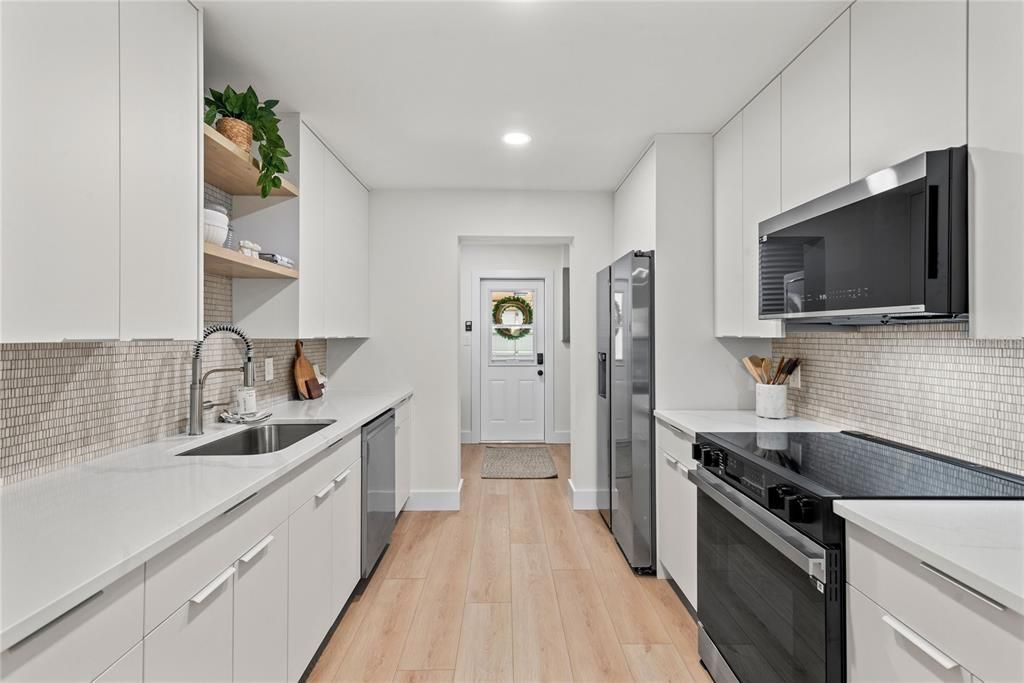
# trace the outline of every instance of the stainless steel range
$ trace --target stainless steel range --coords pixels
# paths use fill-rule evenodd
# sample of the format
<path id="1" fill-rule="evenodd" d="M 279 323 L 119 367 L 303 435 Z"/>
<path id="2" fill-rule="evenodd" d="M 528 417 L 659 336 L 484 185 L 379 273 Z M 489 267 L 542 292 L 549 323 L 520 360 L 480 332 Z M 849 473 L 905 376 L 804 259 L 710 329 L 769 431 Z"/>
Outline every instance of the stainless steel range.
<path id="1" fill-rule="evenodd" d="M 845 680 L 844 521 L 832 508 L 837 499 L 894 498 L 1024 499 L 1024 479 L 950 458 L 853 433 L 749 433 L 698 435 L 693 454 L 701 465 L 688 474 L 698 487 L 698 593 L 701 657 L 717 683 L 838 683 Z"/>

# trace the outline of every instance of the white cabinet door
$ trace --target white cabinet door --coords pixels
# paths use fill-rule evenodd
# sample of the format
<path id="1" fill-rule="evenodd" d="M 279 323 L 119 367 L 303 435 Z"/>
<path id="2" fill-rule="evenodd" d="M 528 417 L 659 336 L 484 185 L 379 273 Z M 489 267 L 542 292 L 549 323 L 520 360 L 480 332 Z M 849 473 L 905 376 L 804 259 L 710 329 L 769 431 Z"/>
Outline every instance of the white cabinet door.
<path id="1" fill-rule="evenodd" d="M 154 2 L 125 2 L 120 4 L 120 336 L 124 339 L 165 338 L 196 339 L 200 319 L 199 150 L 200 123 L 198 47 L 199 19 L 197 10 L 185 0 Z"/>
<path id="2" fill-rule="evenodd" d="M 743 113 L 741 112 L 714 136 L 714 327 L 716 337 L 741 337 L 743 333 L 742 221 L 743 175 Z"/>
<path id="3" fill-rule="evenodd" d="M 396 518 L 408 501 L 411 491 L 411 482 L 412 454 L 413 444 L 412 440 L 413 432 L 412 418 L 410 410 L 411 406 L 408 401 L 405 405 L 407 409 L 403 417 L 400 409 L 396 413 L 396 452 L 395 475 L 395 487 L 396 491 L 395 510 Z"/>
<path id="4" fill-rule="evenodd" d="M 822 33 L 781 75 L 781 211 L 789 209 L 849 183 L 850 101 L 850 23 L 848 10 Z"/>
<path id="5" fill-rule="evenodd" d="M 325 155 L 324 251 L 325 259 L 324 273 L 325 293 L 325 334 L 331 337 L 367 337 L 369 333 L 368 312 L 369 249 L 368 192 L 329 150 Z"/>
<path id="6" fill-rule="evenodd" d="M 1024 18 L 1024 2 L 1010 1 L 969 2 L 969 15 L 968 139 L 970 158 L 969 171 L 972 197 L 969 205 L 972 241 L 971 245 L 970 324 L 972 336 L 983 338 L 1018 338 L 1024 335 L 1024 177 Z"/>
<path id="7" fill-rule="evenodd" d="M 331 542 L 332 508 L 330 499 L 334 488 L 333 479 L 327 478 L 321 491 L 293 513 L 289 521 L 289 594 L 288 617 L 288 681 L 297 681 L 306 669 L 337 614 L 332 601 L 332 549 Z"/>
<path id="8" fill-rule="evenodd" d="M 211 582 L 144 638 L 144 656 L 145 680 L 149 683 L 169 683 L 231 681 L 232 671 L 233 582 L 233 565 L 217 577 L 211 577 Z"/>
<path id="9" fill-rule="evenodd" d="M 345 605 L 360 579 L 361 571 L 361 497 L 362 493 L 360 449 L 361 441 L 357 440 L 352 442 L 357 458 L 350 466 L 335 479 L 336 489 L 331 496 L 332 516 L 332 535 L 331 539 L 332 559 L 332 587 L 333 615 L 337 615 Z"/>
<path id="10" fill-rule="evenodd" d="M 678 485 L 675 492 L 678 501 L 677 505 L 679 518 L 678 529 L 679 554 L 676 573 L 672 576 L 694 609 L 698 609 L 697 592 L 697 489 L 695 484 L 689 480 L 686 466 L 678 467 Z"/>
<path id="11" fill-rule="evenodd" d="M 742 202 L 742 323 L 743 337 L 782 337 L 781 322 L 759 319 L 759 222 L 780 213 L 780 173 L 781 121 L 780 81 L 777 77 L 743 111 L 742 155 L 743 159 Z"/>
<path id="12" fill-rule="evenodd" d="M 300 176 L 301 180 L 299 206 L 299 268 L 300 272 L 299 291 L 299 337 L 310 338 L 324 336 L 324 246 L 325 157 L 327 153 L 323 145 L 304 123 L 300 125 Z"/>
<path id="13" fill-rule="evenodd" d="M 95 679 L 94 683 L 142 683 L 144 673 L 143 668 L 144 664 L 143 657 L 143 644 L 140 642 L 118 660 L 98 677 Z"/>
<path id="14" fill-rule="evenodd" d="M 287 680 L 288 554 L 288 522 L 284 522 L 239 558 L 235 580 L 233 663 L 233 681 L 238 682 L 283 682 Z"/>
<path id="15" fill-rule="evenodd" d="M 922 0 L 915 2 L 895 2 L 888 0 L 860 0 L 851 7 L 851 178 L 855 180 L 925 151 L 966 144 L 967 135 L 967 0 Z"/>
<path id="16" fill-rule="evenodd" d="M 847 679 L 849 683 L 918 683 L 925 681 L 940 683 L 960 683 L 971 680 L 971 675 L 960 667 L 958 663 L 919 634 L 888 613 L 854 587 L 846 585 L 847 601 Z"/>
<path id="17" fill-rule="evenodd" d="M 681 532 L 680 506 L 676 490 L 679 476 L 679 463 L 659 445 L 658 455 L 656 491 L 658 498 L 657 510 L 658 520 L 658 556 L 666 572 L 674 579 L 679 571 L 681 560 L 680 538 Z"/>
<path id="18" fill-rule="evenodd" d="M 0 339 L 6 342 L 60 341 L 66 339 L 116 339 L 119 335 L 119 105 L 118 2 L 99 2 L 6 2 L 2 4 L 2 143 L 2 262 L 0 266 Z"/>

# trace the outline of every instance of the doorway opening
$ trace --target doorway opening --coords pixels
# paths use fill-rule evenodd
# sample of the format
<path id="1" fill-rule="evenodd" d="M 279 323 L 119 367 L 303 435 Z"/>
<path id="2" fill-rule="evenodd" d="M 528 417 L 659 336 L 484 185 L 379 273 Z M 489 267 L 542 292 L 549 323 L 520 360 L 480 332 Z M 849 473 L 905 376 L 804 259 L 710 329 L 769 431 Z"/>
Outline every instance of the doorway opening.
<path id="1" fill-rule="evenodd" d="M 542 240 L 538 243 L 500 243 L 488 238 L 464 238 L 460 242 L 460 309 L 462 332 L 459 352 L 461 441 L 465 443 L 516 444 L 557 444 L 570 442 L 570 374 L 567 320 L 563 320 L 563 305 L 568 294 L 563 287 L 562 269 L 568 265 L 569 244 Z"/>

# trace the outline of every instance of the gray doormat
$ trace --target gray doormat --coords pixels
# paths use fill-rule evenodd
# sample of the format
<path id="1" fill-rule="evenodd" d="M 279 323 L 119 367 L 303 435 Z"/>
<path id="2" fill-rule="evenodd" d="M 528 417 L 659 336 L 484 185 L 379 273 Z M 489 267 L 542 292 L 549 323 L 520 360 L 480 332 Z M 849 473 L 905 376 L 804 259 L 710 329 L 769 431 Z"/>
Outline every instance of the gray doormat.
<path id="1" fill-rule="evenodd" d="M 487 479 L 541 479 L 557 477 L 557 470 L 547 447 L 487 446 L 485 450 L 480 477 Z"/>

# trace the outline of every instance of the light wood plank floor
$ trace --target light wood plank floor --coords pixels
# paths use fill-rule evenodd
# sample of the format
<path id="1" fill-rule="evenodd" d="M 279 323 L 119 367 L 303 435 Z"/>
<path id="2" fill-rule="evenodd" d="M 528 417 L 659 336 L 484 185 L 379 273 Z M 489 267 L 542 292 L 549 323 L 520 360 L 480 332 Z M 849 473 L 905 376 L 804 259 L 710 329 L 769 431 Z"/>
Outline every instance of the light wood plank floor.
<path id="1" fill-rule="evenodd" d="M 508 681 L 655 682 L 710 683 L 696 651 L 696 625 L 666 582 L 633 575 L 596 511 L 573 512 L 565 492 L 569 468 L 569 446 L 551 446 L 560 477 L 549 480 L 481 480 L 482 446 L 463 446 L 463 509 L 458 512 L 405 512 L 400 517 L 392 543 L 364 594 L 353 600 L 310 675 L 310 682 L 401 681 L 405 682 Z"/>

